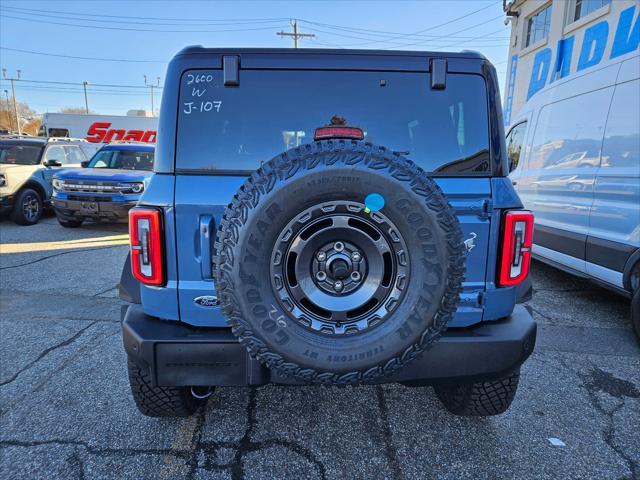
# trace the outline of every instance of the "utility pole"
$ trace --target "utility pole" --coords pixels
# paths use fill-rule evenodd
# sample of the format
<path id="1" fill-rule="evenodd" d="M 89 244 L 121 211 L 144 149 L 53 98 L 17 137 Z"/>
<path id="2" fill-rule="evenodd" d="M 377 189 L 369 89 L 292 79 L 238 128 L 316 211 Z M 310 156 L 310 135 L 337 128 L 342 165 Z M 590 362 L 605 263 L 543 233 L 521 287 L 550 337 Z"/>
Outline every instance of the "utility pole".
<path id="1" fill-rule="evenodd" d="M 21 70 L 17 70 L 17 78 L 7 77 L 6 74 L 6 69 L 2 68 L 3 78 L 10 81 L 11 83 L 13 99 L 13 104 L 15 117 L 18 133 L 20 136 L 22 133 L 18 115 L 18 111 L 17 107 L 15 89 L 15 81 L 20 80 Z"/>
<path id="2" fill-rule="evenodd" d="M 89 112 L 88 101 L 87 90 L 87 86 L 89 85 L 87 81 L 83 81 L 84 94 L 85 104 L 85 112 L 88 116 Z"/>
<path id="3" fill-rule="evenodd" d="M 144 74 L 145 87 L 146 86 L 150 87 L 151 97 L 151 108 L 152 116 L 155 116 L 154 103 L 154 88 L 159 87 L 160 85 L 160 77 L 158 76 L 156 80 L 156 84 L 155 85 L 152 83 L 148 83 L 146 74 L 145 76 Z"/>
<path id="4" fill-rule="evenodd" d="M 4 91 L 6 99 L 7 117 L 9 122 L 9 129 L 12 130 L 13 128 L 13 122 L 12 118 L 10 114 L 10 105 L 8 91 L 7 89 L 4 89 Z"/>
<path id="5" fill-rule="evenodd" d="M 284 37 L 293 37 L 294 41 L 294 48 L 298 49 L 298 38 L 315 38 L 315 34 L 307 33 L 298 33 L 297 23 L 296 19 L 291 19 L 291 25 L 293 29 L 293 32 L 285 32 L 283 31 L 277 32 L 277 35 Z"/>

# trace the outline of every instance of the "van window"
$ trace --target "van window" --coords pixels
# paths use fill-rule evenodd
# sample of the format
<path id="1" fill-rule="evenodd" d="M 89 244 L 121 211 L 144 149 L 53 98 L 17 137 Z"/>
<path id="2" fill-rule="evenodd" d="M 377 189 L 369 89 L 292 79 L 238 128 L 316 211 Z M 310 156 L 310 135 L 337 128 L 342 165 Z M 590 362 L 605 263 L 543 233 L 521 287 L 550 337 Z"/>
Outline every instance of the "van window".
<path id="1" fill-rule="evenodd" d="M 601 167 L 613 168 L 618 167 L 632 168 L 640 175 L 640 109 L 629 107 L 640 103 L 640 80 L 635 80 L 617 86 L 614 95 L 608 119 L 604 141 Z"/>
<path id="2" fill-rule="evenodd" d="M 528 168 L 532 170 L 543 169 L 561 169 L 595 167 L 599 166 L 602 139 L 613 87 L 610 87 L 556 102 L 543 107 L 538 117 Z M 588 105 L 588 115 L 584 114 L 585 105 Z"/>
<path id="3" fill-rule="evenodd" d="M 527 122 L 525 121 L 514 126 L 510 131 L 506 138 L 507 144 L 507 152 L 511 171 L 516 169 L 518 166 L 527 127 Z"/>
<path id="4" fill-rule="evenodd" d="M 448 74 L 446 90 L 430 89 L 429 73 L 390 72 L 241 70 L 240 87 L 224 87 L 221 70 L 192 70 L 182 74 L 176 155 L 176 168 L 180 170 L 219 171 L 250 171 L 287 149 L 312 142 L 315 129 L 328 124 L 334 116 L 343 117 L 348 125 L 362 128 L 368 141 L 402 152 L 427 171 L 450 175 L 490 175 L 487 97 L 484 79 L 477 75 Z"/>
<path id="5" fill-rule="evenodd" d="M 52 137 L 69 137 L 69 131 L 68 129 L 60 128 L 49 128 L 49 136 Z"/>

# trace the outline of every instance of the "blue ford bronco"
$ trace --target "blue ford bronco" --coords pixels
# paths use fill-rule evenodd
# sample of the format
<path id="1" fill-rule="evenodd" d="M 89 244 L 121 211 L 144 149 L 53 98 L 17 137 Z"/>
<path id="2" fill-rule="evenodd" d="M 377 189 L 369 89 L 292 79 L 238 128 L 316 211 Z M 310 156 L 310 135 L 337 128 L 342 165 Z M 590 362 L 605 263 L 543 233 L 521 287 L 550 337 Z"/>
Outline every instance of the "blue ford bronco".
<path id="1" fill-rule="evenodd" d="M 88 161 L 82 162 L 82 167 L 59 172 L 54 176 L 52 202 L 57 219 L 63 227 L 71 228 L 80 227 L 85 220 L 118 222 L 128 222 L 128 211 L 136 204 L 153 174 L 154 152 L 154 145 L 122 141 L 115 141 L 103 147 Z"/>
<path id="2" fill-rule="evenodd" d="M 445 407 L 454 414 L 486 416 L 505 412 L 515 396 L 521 366 L 534 349 L 537 328 L 528 309 L 519 304 L 530 294 L 529 268 L 533 218 L 523 207 L 510 182 L 496 71 L 486 58 L 474 52 L 450 53 L 329 50 L 214 49 L 190 46 L 177 54 L 168 67 L 162 102 L 154 176 L 129 217 L 131 250 L 122 275 L 119 294 L 130 303 L 122 309 L 122 328 L 132 394 L 139 411 L 148 416 L 189 416 L 217 386 L 299 385 L 303 384 L 350 385 L 396 382 L 413 387 L 432 386 Z"/>

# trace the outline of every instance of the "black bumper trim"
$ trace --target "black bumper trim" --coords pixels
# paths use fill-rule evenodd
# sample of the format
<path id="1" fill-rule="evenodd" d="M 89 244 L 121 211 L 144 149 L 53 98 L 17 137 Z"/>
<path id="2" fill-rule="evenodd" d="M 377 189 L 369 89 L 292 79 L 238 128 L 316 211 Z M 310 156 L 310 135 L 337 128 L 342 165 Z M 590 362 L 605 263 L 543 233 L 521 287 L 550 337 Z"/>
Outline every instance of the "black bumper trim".
<path id="1" fill-rule="evenodd" d="M 114 202 L 110 201 L 100 202 L 90 201 L 84 202 L 77 200 L 72 200 L 53 198 L 52 204 L 57 215 L 62 218 L 67 220 L 80 219 L 109 220 L 128 221 L 128 211 L 135 206 L 138 201 Z M 96 204 L 96 211 L 87 210 L 83 208 L 82 204 L 91 203 Z"/>
<path id="2" fill-rule="evenodd" d="M 251 357 L 228 328 L 194 328 L 178 322 L 163 321 L 146 315 L 141 306 L 134 304 L 122 307 L 122 324 L 124 348 L 129 357 L 143 368 L 149 370 L 153 384 L 165 386 L 242 386 L 272 383 L 297 385 L 302 383 L 294 379 L 280 376 Z M 517 304 L 512 315 L 500 321 L 483 323 L 471 328 L 448 330 L 431 349 L 392 376 L 382 379 L 379 383 L 390 383 L 397 382 L 412 385 L 426 385 L 454 381 L 479 381 L 501 377 L 517 369 L 531 354 L 535 344 L 537 327 L 528 308 Z"/>

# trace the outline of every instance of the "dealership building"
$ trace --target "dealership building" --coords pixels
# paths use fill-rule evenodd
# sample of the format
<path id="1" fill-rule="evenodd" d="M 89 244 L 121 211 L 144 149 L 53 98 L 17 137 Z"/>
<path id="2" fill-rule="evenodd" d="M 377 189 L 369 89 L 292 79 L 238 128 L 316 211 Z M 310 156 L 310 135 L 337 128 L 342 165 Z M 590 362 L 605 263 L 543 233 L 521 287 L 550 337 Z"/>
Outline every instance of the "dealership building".
<path id="1" fill-rule="evenodd" d="M 515 0 L 503 2 L 507 21 L 511 26 L 511 31 L 506 84 L 504 92 L 504 121 L 507 126 L 526 102 L 538 92 L 558 79 L 588 71 L 622 55 L 637 50 L 640 37 L 640 8 L 636 0 Z"/>

